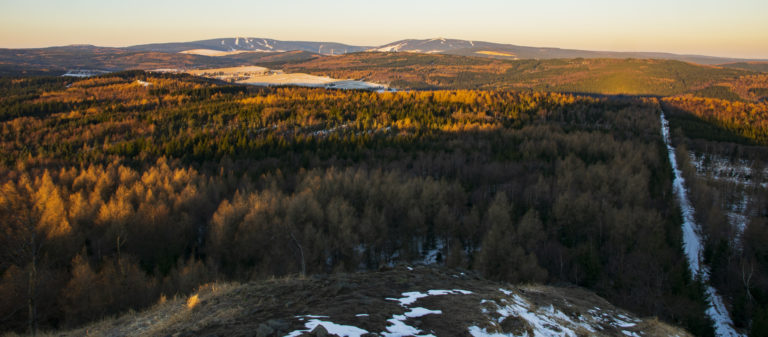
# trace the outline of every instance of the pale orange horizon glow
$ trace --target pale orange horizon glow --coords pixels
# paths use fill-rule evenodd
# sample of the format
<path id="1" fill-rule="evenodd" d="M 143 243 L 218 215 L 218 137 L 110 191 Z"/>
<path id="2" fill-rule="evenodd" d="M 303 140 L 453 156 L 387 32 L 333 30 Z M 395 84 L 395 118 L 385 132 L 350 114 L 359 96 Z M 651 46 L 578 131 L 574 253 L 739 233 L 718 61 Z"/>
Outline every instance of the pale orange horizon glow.
<path id="1" fill-rule="evenodd" d="M 393 0 L 386 3 L 372 3 L 348 0 L 320 2 L 307 0 L 265 1 L 229 1 L 216 4 L 202 1 L 156 1 L 138 0 L 129 2 L 78 0 L 63 2 L 48 0 L 28 0 L 23 2 L 0 0 L 0 48 L 30 48 L 76 44 L 88 44 L 117 47 L 148 43 L 191 41 L 235 36 L 269 38 L 284 40 L 329 41 L 357 45 L 376 46 L 402 39 L 442 37 L 542 47 L 594 50 L 663 52 L 760 59 L 768 59 L 768 1 L 734 0 L 727 3 L 716 1 L 670 1 L 651 0 L 639 3 L 601 0 L 575 2 L 563 0 L 532 2 L 488 0 L 474 2 L 429 0 L 420 2 Z"/>

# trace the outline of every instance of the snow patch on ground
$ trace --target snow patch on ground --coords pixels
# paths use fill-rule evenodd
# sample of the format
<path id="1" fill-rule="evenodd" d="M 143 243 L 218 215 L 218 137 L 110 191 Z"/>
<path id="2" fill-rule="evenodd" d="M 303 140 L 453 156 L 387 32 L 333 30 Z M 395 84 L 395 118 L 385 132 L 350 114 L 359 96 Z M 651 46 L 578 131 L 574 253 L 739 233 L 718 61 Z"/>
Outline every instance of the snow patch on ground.
<path id="1" fill-rule="evenodd" d="M 403 297 L 399 298 L 386 298 L 386 300 L 398 301 L 402 307 L 407 307 L 416 302 L 418 299 L 430 296 L 436 296 L 454 294 L 454 295 L 459 294 L 464 295 L 473 294 L 473 292 L 465 290 L 457 289 L 451 290 L 430 290 L 426 293 L 420 292 L 406 292 L 402 293 Z"/>
<path id="2" fill-rule="evenodd" d="M 706 313 L 715 323 L 715 332 L 716 336 L 740 337 L 745 335 L 740 334 L 734 330 L 732 321 L 721 297 L 712 286 L 707 286 L 707 293 L 709 297 L 710 305 L 706 311 Z"/>
<path id="3" fill-rule="evenodd" d="M 744 159 L 732 160 L 724 156 L 713 154 L 698 154 L 690 151 L 689 155 L 691 162 L 696 168 L 698 175 L 710 176 L 716 180 L 724 180 L 736 183 L 742 185 L 746 185 L 753 181 L 753 170 L 751 161 Z M 768 167 L 762 170 L 763 176 L 768 175 Z"/>
<path id="4" fill-rule="evenodd" d="M 417 308 L 413 308 L 409 311 L 404 314 L 406 317 L 415 318 L 420 317 L 431 314 L 442 314 L 442 310 L 432 310 L 421 307 L 415 307 Z"/>
<path id="5" fill-rule="evenodd" d="M 606 325 L 612 326 L 616 328 L 623 328 L 623 329 L 635 327 L 639 321 L 628 317 L 622 314 L 612 314 L 603 310 L 599 308 L 595 308 L 588 311 L 589 317 L 592 320 L 601 324 Z"/>
<path id="6" fill-rule="evenodd" d="M 401 315 L 395 315 L 390 319 L 386 321 L 390 324 L 386 327 L 386 331 L 381 333 L 383 336 L 390 337 L 415 336 L 421 336 L 426 337 L 435 335 L 429 334 L 419 335 L 422 331 L 405 323 L 408 318 L 416 318 L 431 314 L 442 315 L 442 310 L 432 310 L 422 307 L 408 308 L 419 299 L 431 296 L 454 295 L 464 295 L 473 294 L 473 292 L 459 289 L 451 290 L 429 290 L 426 292 L 404 292 L 401 298 L 386 298 L 389 300 L 398 301 L 402 307 L 410 310 Z"/>
<path id="7" fill-rule="evenodd" d="M 387 331 L 380 333 L 386 337 L 394 337 L 417 336 L 421 336 L 425 337 L 434 335 L 430 334 L 422 335 L 418 335 L 422 331 L 414 327 L 410 326 L 405 323 L 406 316 L 402 315 L 393 315 L 393 317 L 387 321 L 391 324 L 386 327 Z"/>
<path id="8" fill-rule="evenodd" d="M 406 307 L 416 302 L 418 299 L 423 298 L 429 296 L 429 295 L 424 293 L 418 292 L 406 292 L 402 293 L 403 297 L 399 298 L 386 298 L 386 300 L 391 300 L 400 302 L 400 306 Z"/>
<path id="9" fill-rule="evenodd" d="M 354 326 L 337 324 L 329 321 L 322 321 L 317 319 L 313 319 L 305 323 L 305 329 L 297 330 L 289 333 L 285 337 L 297 337 L 306 332 L 310 332 L 319 325 L 322 325 L 329 333 L 343 337 L 359 337 L 364 334 L 368 333 L 368 331 Z"/>
<path id="10" fill-rule="evenodd" d="M 471 336 L 478 337 L 505 337 L 514 336 L 510 334 L 497 333 L 493 332 L 488 332 L 486 328 L 481 328 L 477 326 L 470 326 L 469 328 L 469 332 Z"/>
<path id="11" fill-rule="evenodd" d="M 501 288 L 497 289 L 506 296 L 499 299 L 491 300 L 487 299 L 481 300 L 481 309 L 488 319 L 488 324 L 468 327 L 469 334 L 476 337 L 488 337 L 513 336 L 513 333 L 502 333 L 502 322 L 509 318 L 526 322 L 523 331 L 517 331 L 517 336 L 521 333 L 525 336 L 566 336 L 571 337 L 587 335 L 594 335 L 600 332 L 611 334 L 620 333 L 629 336 L 639 336 L 637 331 L 640 320 L 632 318 L 621 312 L 613 310 L 604 310 L 598 307 L 591 308 L 585 313 L 572 312 L 568 315 L 553 305 L 538 306 L 530 302 L 514 291 Z"/>
<path id="12" fill-rule="evenodd" d="M 300 319 L 298 320 L 303 320 L 307 318 L 327 318 L 330 316 L 320 315 L 300 315 L 295 317 Z"/>
<path id="13" fill-rule="evenodd" d="M 341 129 L 346 129 L 350 125 L 346 124 L 342 124 L 342 125 L 335 127 L 332 128 L 315 131 L 312 134 L 315 136 L 326 136 Z"/>
<path id="14" fill-rule="evenodd" d="M 428 293 L 431 296 L 443 295 L 454 294 L 469 295 L 474 293 L 471 291 L 464 290 L 458 289 L 454 289 L 452 290 L 429 290 Z"/>
<path id="15" fill-rule="evenodd" d="M 533 331 L 534 336 L 560 336 L 564 337 L 577 336 L 576 332 L 565 326 L 580 326 L 591 332 L 596 331 L 588 325 L 575 322 L 565 314 L 551 306 L 540 308 L 532 308 L 531 304 L 517 294 L 513 294 L 507 299 L 501 299 L 500 303 L 489 300 L 485 300 L 481 301 L 482 305 L 489 307 L 496 312 L 498 318 L 494 319 L 489 317 L 492 324 L 497 325 L 504 321 L 507 317 L 517 317 L 526 321 Z M 481 328 L 477 326 L 471 326 L 468 328 L 471 335 L 476 337 L 497 336 L 512 336 L 510 335 L 489 332 L 487 328 Z"/>

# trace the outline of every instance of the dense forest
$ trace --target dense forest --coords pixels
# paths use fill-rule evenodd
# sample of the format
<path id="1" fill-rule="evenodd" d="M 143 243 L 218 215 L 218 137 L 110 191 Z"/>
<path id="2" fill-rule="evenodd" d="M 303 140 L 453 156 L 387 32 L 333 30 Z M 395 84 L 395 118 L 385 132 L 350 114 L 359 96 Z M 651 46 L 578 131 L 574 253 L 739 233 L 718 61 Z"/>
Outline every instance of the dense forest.
<path id="1" fill-rule="evenodd" d="M 500 91 L 449 91 L 384 93 L 297 88 L 259 88 L 223 85 L 188 76 L 126 72 L 79 80 L 56 78 L 5 78 L 0 80 L 0 299 L 0 330 L 29 331 L 76 326 L 118 312 L 146 307 L 165 297 L 192 291 L 197 285 L 214 280 L 248 280 L 295 275 L 365 270 L 422 260 L 428 252 L 438 250 L 437 261 L 452 267 L 477 270 L 489 278 L 512 282 L 571 283 L 591 289 L 612 302 L 642 315 L 654 315 L 703 336 L 713 334 L 701 283 L 691 280 L 681 248 L 680 213 L 671 190 L 672 175 L 660 134 L 657 100 L 622 97 L 591 97 L 552 93 Z M 763 301 L 768 289 L 763 236 L 743 243 L 754 253 L 750 300 Z M 746 306 L 741 326 L 762 325 L 760 306 Z"/>

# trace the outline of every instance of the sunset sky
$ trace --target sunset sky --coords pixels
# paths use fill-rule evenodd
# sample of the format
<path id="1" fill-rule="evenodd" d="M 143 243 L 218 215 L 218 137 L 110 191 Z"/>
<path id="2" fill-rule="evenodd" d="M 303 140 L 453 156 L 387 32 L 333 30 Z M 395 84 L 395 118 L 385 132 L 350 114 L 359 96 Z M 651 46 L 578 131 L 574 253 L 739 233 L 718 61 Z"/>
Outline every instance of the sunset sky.
<path id="1" fill-rule="evenodd" d="M 535 1 L 487 0 L 465 1 L 441 0 L 411 1 L 291 0 L 249 1 L 153 0 L 116 1 L 108 0 L 0 0 L 0 48 L 21 48 L 76 44 L 91 44 L 105 46 L 124 46 L 144 43 L 189 41 L 213 38 L 242 36 L 294 40 L 329 41 L 360 45 L 379 45 L 402 39 L 443 37 L 533 46 L 625 51 L 657 51 L 751 58 L 768 58 L 768 1 L 764 0 L 658 0 L 636 1 L 614 0 L 570 1 L 563 0 Z"/>

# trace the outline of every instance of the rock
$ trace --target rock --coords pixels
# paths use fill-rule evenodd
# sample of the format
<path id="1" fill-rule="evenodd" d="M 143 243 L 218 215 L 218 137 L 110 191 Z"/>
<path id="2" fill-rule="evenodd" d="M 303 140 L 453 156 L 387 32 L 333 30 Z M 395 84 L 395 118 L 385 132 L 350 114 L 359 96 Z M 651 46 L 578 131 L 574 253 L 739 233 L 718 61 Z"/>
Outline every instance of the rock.
<path id="1" fill-rule="evenodd" d="M 517 316 L 509 316 L 504 319 L 500 324 L 503 333 L 517 335 L 522 335 L 526 334 L 532 336 L 533 334 L 533 330 L 529 323 L 524 319 Z"/>
<path id="2" fill-rule="evenodd" d="M 339 295 L 350 291 L 352 287 L 349 283 L 345 282 L 342 281 L 337 283 L 332 286 L 332 291 L 335 295 Z"/>
<path id="3" fill-rule="evenodd" d="M 285 320 L 281 319 L 274 319 L 267 321 L 267 325 L 277 331 L 283 331 L 287 330 L 290 326 L 289 322 Z"/>
<path id="4" fill-rule="evenodd" d="M 256 330 L 256 337 L 267 337 L 273 334 L 275 331 L 273 328 L 266 324 L 260 324 Z"/>
<path id="5" fill-rule="evenodd" d="M 313 336 L 320 337 L 326 337 L 328 336 L 328 332 L 326 328 L 321 325 L 317 325 L 311 332 L 312 337 Z"/>
<path id="6" fill-rule="evenodd" d="M 184 331 L 180 332 L 178 332 L 172 336 L 176 337 L 189 337 L 196 336 L 196 334 L 192 332 L 188 331 Z"/>

